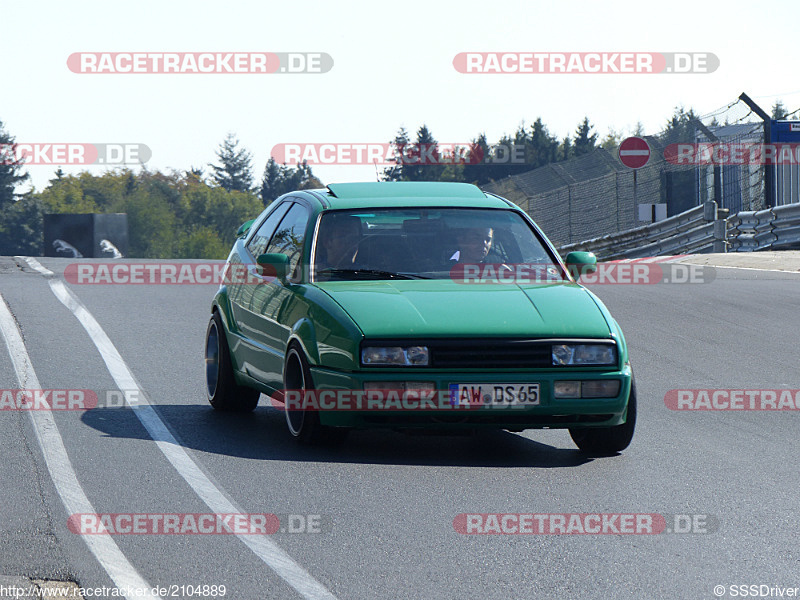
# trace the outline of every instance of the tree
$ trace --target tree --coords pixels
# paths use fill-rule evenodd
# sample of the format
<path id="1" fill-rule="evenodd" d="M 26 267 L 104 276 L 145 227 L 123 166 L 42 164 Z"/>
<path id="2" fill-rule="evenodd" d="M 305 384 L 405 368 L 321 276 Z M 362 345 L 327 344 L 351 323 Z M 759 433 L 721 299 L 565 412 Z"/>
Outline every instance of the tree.
<path id="1" fill-rule="evenodd" d="M 229 133 L 218 149 L 216 153 L 221 165 L 209 165 L 213 171 L 212 179 L 221 187 L 228 191 L 251 192 L 253 187 L 252 156 L 247 150 L 238 148 L 239 141 L 234 134 Z"/>
<path id="2" fill-rule="evenodd" d="M 49 180 L 50 185 L 55 184 L 61 180 L 65 175 L 65 174 L 61 167 L 57 167 L 59 168 L 54 172 L 54 178 Z"/>
<path id="3" fill-rule="evenodd" d="M 662 188 L 663 200 L 667 201 L 670 211 L 676 214 L 691 207 L 696 204 L 696 170 L 689 168 L 664 170 Z M 688 111 L 681 107 L 675 107 L 672 117 L 667 122 L 665 130 L 659 136 L 661 143 L 665 146 L 675 143 L 694 143 L 697 139 L 697 116 L 691 107 Z"/>
<path id="4" fill-rule="evenodd" d="M 23 165 L 17 161 L 15 154 L 15 138 L 6 131 L 3 122 L 0 120 L 0 211 L 17 200 L 16 187 L 30 177 L 27 173 L 23 173 Z"/>
<path id="5" fill-rule="evenodd" d="M 197 182 L 205 182 L 205 175 L 203 167 L 196 167 L 192 166 L 188 171 L 184 171 L 185 178 L 193 180 Z"/>
<path id="6" fill-rule="evenodd" d="M 405 164 L 403 158 L 403 153 L 410 145 L 410 139 L 407 130 L 401 126 L 393 141 L 389 143 L 393 145 L 395 156 L 394 160 L 395 165 L 391 167 L 385 168 L 382 179 L 385 181 L 399 181 L 403 180 L 404 168 Z"/>
<path id="7" fill-rule="evenodd" d="M 661 136 L 663 141 L 667 144 L 681 142 L 694 142 L 696 135 L 696 127 L 697 115 L 691 108 L 687 111 L 682 106 L 675 108 L 672 117 L 667 121 L 665 129 Z"/>
<path id="8" fill-rule="evenodd" d="M 216 259 L 225 259 L 230 249 L 230 244 L 226 244 L 221 241 L 217 233 L 211 227 L 200 227 L 183 236 L 176 246 L 175 255 L 176 258 L 193 258 Z"/>
<path id="9" fill-rule="evenodd" d="M 385 169 L 383 179 L 394 181 L 439 181 L 444 170 L 444 166 L 437 141 L 424 123 L 418 130 L 415 142 L 411 143 L 405 128 L 401 127 L 392 143 L 395 149 L 395 166 Z"/>
<path id="10" fill-rule="evenodd" d="M 42 206 L 40 201 L 29 192 L 16 201 L 6 206 L 0 216 L 0 255 L 17 255 L 38 256 L 42 255 L 43 229 Z"/>
<path id="11" fill-rule="evenodd" d="M 260 191 L 260 196 L 265 207 L 282 194 L 287 192 L 283 192 L 283 168 L 277 163 L 273 157 L 270 157 L 266 165 L 262 179 Z"/>
<path id="12" fill-rule="evenodd" d="M 557 157 L 558 141 L 556 137 L 550 134 L 547 128 L 543 123 L 541 117 L 537 117 L 534 123 L 531 127 L 530 142 L 530 150 L 527 154 L 528 162 L 535 167 L 540 167 L 555 161 Z"/>
<path id="13" fill-rule="evenodd" d="M 608 150 L 618 147 L 621 142 L 623 138 L 622 133 L 614 130 L 613 128 L 609 128 L 609 130 L 605 137 L 601 141 L 599 146 L 605 149 Z"/>
<path id="14" fill-rule="evenodd" d="M 781 100 L 777 100 L 772 108 L 772 119 L 784 119 L 788 113 L 785 108 Z"/>
<path id="15" fill-rule="evenodd" d="M 310 166 L 304 161 L 296 167 L 290 167 L 286 165 L 279 165 L 271 156 L 266 165 L 262 179 L 259 194 L 265 207 L 280 196 L 286 193 L 297 190 L 321 188 L 325 185 L 314 175 Z"/>
<path id="16" fill-rule="evenodd" d="M 574 150 L 571 138 L 568 134 L 562 141 L 558 148 L 558 161 L 564 161 L 569 159 L 574 156 Z"/>
<path id="17" fill-rule="evenodd" d="M 416 142 L 413 146 L 414 154 L 409 157 L 411 164 L 407 165 L 405 171 L 406 181 L 438 181 L 445 167 L 441 163 L 441 155 L 438 146 L 438 142 L 424 123 L 417 131 L 417 135 Z"/>
<path id="18" fill-rule="evenodd" d="M 588 117 L 585 117 L 581 124 L 578 127 L 575 132 L 575 138 L 573 146 L 574 155 L 576 157 L 587 154 L 595 149 L 598 135 L 596 133 L 592 134 L 590 133 L 593 127 L 590 123 Z"/>
<path id="19" fill-rule="evenodd" d="M 462 173 L 462 181 L 469 182 L 479 185 L 489 182 L 491 179 L 489 171 L 490 167 L 489 161 L 490 149 L 485 133 L 481 133 L 478 137 L 472 140 L 467 152 L 465 163 Z"/>

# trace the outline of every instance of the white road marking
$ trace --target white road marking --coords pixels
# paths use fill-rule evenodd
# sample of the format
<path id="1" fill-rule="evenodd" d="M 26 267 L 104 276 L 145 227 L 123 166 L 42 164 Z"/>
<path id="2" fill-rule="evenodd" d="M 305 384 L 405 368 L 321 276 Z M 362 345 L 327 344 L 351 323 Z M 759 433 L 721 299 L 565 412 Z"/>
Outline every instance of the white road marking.
<path id="1" fill-rule="evenodd" d="M 51 478 L 68 515 L 96 512 L 79 482 L 75 473 L 50 409 L 28 411 Z M 81 535 L 83 540 L 116 586 L 126 591 L 129 587 L 140 598 L 160 599 L 150 593 L 151 587 L 138 573 L 111 537 L 106 535 Z M 0 329 L 12 361 L 20 388 L 33 390 L 41 388 L 18 327 L 4 299 L 0 294 Z"/>
<path id="2" fill-rule="evenodd" d="M 118 388 L 137 392 L 140 401 L 130 406 L 135 414 L 167 459 L 207 506 L 215 513 L 243 513 L 229 498 L 228 494 L 215 485 L 175 438 L 157 414 L 122 357 L 103 329 L 73 292 L 67 288 L 61 280 L 54 277 L 54 273 L 45 268 L 32 257 L 22 257 L 32 268 L 47 276 L 51 289 L 56 296 L 75 316 L 85 329 L 97 348 Z M 255 535 L 237 535 L 258 557 L 307 600 L 336 600 L 335 596 L 330 592 L 274 542 L 265 536 Z"/>

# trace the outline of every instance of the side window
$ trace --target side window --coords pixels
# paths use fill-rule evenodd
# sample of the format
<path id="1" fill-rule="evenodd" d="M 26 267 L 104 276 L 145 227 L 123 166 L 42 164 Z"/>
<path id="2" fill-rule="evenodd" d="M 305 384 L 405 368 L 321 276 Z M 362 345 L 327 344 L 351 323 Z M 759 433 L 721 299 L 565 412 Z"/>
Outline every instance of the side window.
<path id="1" fill-rule="evenodd" d="M 286 202 L 274 210 L 261 225 L 253 238 L 247 243 L 247 247 L 255 259 L 266 252 L 267 245 L 275 230 L 283 217 L 287 212 L 292 203 Z"/>
<path id="2" fill-rule="evenodd" d="M 289 258 L 288 273 L 294 274 L 300 260 L 309 214 L 308 209 L 299 204 L 294 204 L 279 225 L 267 248 L 266 253 L 285 253 Z"/>

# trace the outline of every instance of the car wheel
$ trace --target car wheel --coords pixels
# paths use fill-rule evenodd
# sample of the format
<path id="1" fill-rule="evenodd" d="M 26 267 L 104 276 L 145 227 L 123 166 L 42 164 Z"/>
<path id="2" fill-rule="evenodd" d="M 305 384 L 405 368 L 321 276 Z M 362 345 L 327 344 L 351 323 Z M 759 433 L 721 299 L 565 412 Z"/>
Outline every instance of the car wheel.
<path id="1" fill-rule="evenodd" d="M 343 441 L 349 432 L 347 428 L 335 428 L 322 425 L 317 412 L 312 410 L 291 410 L 284 408 L 288 430 L 291 435 L 300 443 L 312 445 L 333 444 Z M 286 355 L 284 371 L 284 390 L 315 390 L 307 362 L 302 351 L 295 345 L 291 345 Z"/>
<path id="2" fill-rule="evenodd" d="M 215 311 L 209 322 L 206 335 L 205 354 L 206 386 L 208 400 L 214 409 L 226 411 L 241 412 L 248 412 L 255 409 L 259 401 L 260 391 L 238 385 L 235 380 L 229 349 L 223 325 L 219 313 Z"/>
<path id="3" fill-rule="evenodd" d="M 632 441 L 637 417 L 637 403 L 635 382 L 632 378 L 631 389 L 626 414 L 626 423 L 616 426 L 601 428 L 571 428 L 569 432 L 573 440 L 580 450 L 587 453 L 598 455 L 612 455 L 626 449 Z"/>

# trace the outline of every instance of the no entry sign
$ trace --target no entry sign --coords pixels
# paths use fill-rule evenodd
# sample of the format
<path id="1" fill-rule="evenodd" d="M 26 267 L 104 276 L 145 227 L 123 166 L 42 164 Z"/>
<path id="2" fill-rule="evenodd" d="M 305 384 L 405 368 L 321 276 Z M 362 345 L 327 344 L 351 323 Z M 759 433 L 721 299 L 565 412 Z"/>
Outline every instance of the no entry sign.
<path id="1" fill-rule="evenodd" d="M 650 157 L 651 152 L 648 143 L 642 138 L 633 136 L 626 139 L 619 145 L 619 158 L 623 165 L 633 169 L 637 169 L 646 165 Z"/>

